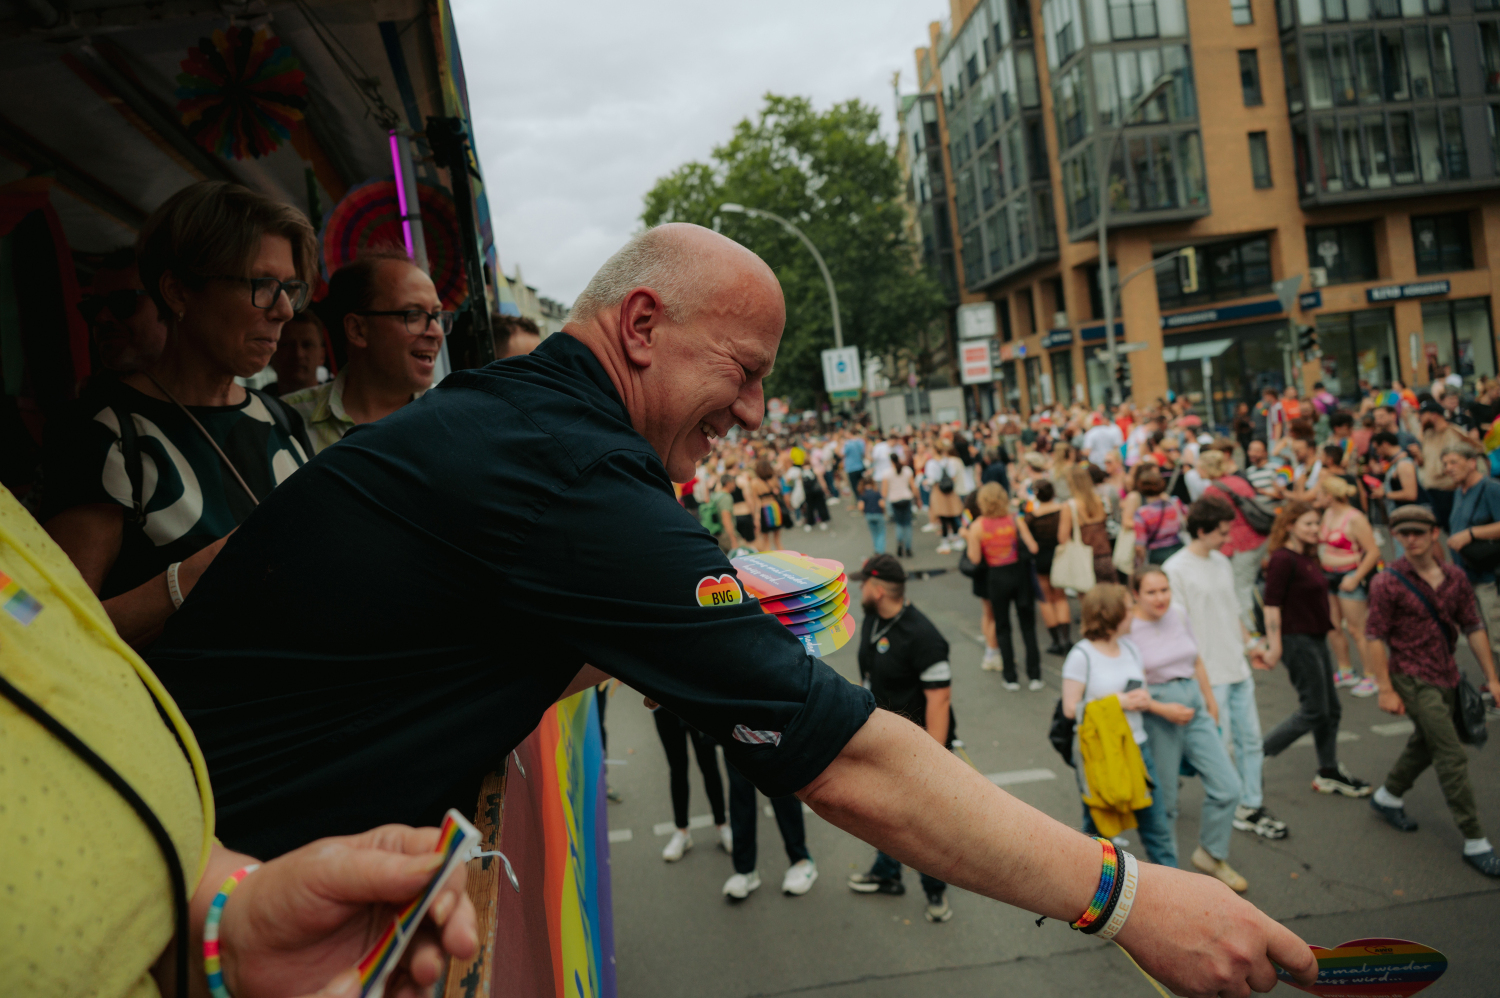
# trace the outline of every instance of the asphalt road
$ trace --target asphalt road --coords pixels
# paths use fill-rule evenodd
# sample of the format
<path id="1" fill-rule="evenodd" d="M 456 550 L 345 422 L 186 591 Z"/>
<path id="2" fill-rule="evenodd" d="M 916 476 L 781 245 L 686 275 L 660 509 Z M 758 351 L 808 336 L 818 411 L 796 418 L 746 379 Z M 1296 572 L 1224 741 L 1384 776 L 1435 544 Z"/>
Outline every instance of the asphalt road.
<path id="1" fill-rule="evenodd" d="M 874 850 L 809 812 L 806 837 L 821 877 L 807 896 L 789 898 L 778 890 L 787 865 L 775 822 L 762 808 L 758 831 L 762 887 L 743 902 L 731 903 L 720 893 L 732 862 L 718 847 L 695 762 L 691 776 L 695 847 L 674 865 L 660 858 L 672 824 L 666 761 L 649 713 L 634 692 L 621 688 L 609 704 L 608 725 L 611 782 L 625 800 L 609 805 L 617 970 L 622 998 L 741 998 L 803 994 L 823 998 L 863 998 L 932 994 L 953 998 L 1010 993 L 1043 998 L 1091 993 L 1147 998 L 1157 993 L 1114 945 L 1090 940 L 1051 920 L 1038 929 L 1030 913 L 950 888 L 954 917 L 948 924 L 928 924 L 918 878 L 908 870 L 906 896 L 856 895 L 844 883 L 851 872 L 869 867 Z M 1416 940 L 1445 952 L 1451 969 L 1425 993 L 1433 998 L 1500 995 L 1493 943 L 1500 887 L 1460 861 L 1461 841 L 1430 770 L 1405 797 L 1408 813 L 1422 824 L 1418 834 L 1401 834 L 1377 818 L 1366 802 L 1311 792 L 1314 758 L 1309 740 L 1266 762 L 1265 803 L 1291 828 L 1289 838 L 1275 843 L 1236 831 L 1230 862 L 1250 882 L 1249 899 L 1311 942 L 1330 947 L 1355 938 L 1381 936 Z M 1061 659 L 1043 655 L 1044 692 L 1005 692 L 999 674 L 980 671 L 979 608 L 952 556 L 935 554 L 936 535 L 918 533 L 912 569 L 948 567 L 948 573 L 911 582 L 907 593 L 944 633 L 951 645 L 958 732 L 974 765 L 1017 797 L 1076 827 L 1081 809 L 1072 775 L 1045 739 L 1059 687 Z M 1352 772 L 1378 785 L 1406 740 L 1397 720 L 1344 690 L 1341 758 Z M 871 551 L 867 529 L 845 506 L 833 507 L 834 525 L 828 532 L 787 531 L 784 545 L 856 567 Z M 1481 816 L 1492 839 L 1500 844 L 1500 746 L 1498 742 L 1469 756 Z M 1282 670 L 1257 674 L 1262 723 L 1266 731 L 1295 709 L 1295 695 Z M 1197 780 L 1185 780 L 1178 840 L 1184 863 L 1194 847 L 1202 792 Z M 853 642 L 827 660 L 843 675 L 858 676 Z M 1283 985 L 1275 993 L 1301 994 Z"/>

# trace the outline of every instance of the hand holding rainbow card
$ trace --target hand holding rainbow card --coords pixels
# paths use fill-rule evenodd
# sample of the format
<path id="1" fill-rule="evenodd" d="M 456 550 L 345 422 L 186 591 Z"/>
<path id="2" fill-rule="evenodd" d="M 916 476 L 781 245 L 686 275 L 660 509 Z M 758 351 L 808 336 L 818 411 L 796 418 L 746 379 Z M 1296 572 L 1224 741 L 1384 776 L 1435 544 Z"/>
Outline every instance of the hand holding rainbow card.
<path id="1" fill-rule="evenodd" d="M 436 851 L 445 855 L 445 861 L 421 893 L 396 915 L 379 938 L 357 965 L 361 986 L 361 998 L 383 998 L 385 984 L 433 902 L 440 887 L 459 864 L 470 859 L 481 839 L 481 833 L 455 809 L 449 809 L 444 818 Z"/>
<path id="2" fill-rule="evenodd" d="M 1309 985 L 1298 984 L 1284 971 L 1277 972 L 1281 982 L 1323 998 L 1407 998 L 1434 983 L 1447 969 L 1447 957 L 1430 947 L 1405 940 L 1383 938 L 1366 938 L 1345 942 L 1331 949 L 1314 945 L 1310 947 L 1317 957 L 1319 970 L 1316 981 Z"/>
<path id="3" fill-rule="evenodd" d="M 746 556 L 732 561 L 746 592 L 759 600 L 763 611 L 772 614 L 797 637 L 810 655 L 826 656 L 846 644 L 858 627 L 848 608 L 847 576 L 841 563 L 827 559 L 816 559 L 788 549 Z"/>

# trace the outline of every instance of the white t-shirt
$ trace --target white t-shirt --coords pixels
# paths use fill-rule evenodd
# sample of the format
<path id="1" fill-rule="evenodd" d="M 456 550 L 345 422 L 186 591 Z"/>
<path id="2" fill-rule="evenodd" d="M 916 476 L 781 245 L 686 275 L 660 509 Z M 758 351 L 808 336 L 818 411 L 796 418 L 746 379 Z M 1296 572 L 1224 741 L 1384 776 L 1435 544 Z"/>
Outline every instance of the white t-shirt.
<path id="1" fill-rule="evenodd" d="M 1163 568 L 1171 584 L 1173 603 L 1186 611 L 1194 633 L 1200 636 L 1199 649 L 1211 685 L 1217 686 L 1240 682 L 1249 677 L 1250 673 L 1243 647 L 1238 602 L 1230 560 L 1218 550 L 1212 551 L 1207 559 L 1201 558 L 1185 547 L 1166 561 Z"/>
<path id="2" fill-rule="evenodd" d="M 1139 649 L 1127 638 L 1120 638 L 1118 642 L 1122 653 L 1116 658 L 1105 657 L 1089 640 L 1079 641 L 1068 654 L 1063 667 L 1063 678 L 1086 684 L 1084 694 L 1079 706 L 1077 718 L 1081 722 L 1083 708 L 1092 701 L 1123 692 L 1128 682 L 1133 679 L 1145 685 L 1145 673 Z M 1130 725 L 1137 745 L 1147 741 L 1142 712 L 1126 710 L 1124 715 Z"/>
<path id="3" fill-rule="evenodd" d="M 1189 468 L 1182 474 L 1191 500 L 1195 501 L 1202 497 L 1208 483 L 1194 468 Z"/>
<path id="4" fill-rule="evenodd" d="M 1111 453 L 1117 453 L 1124 442 L 1123 434 L 1118 426 L 1111 421 L 1091 427 L 1083 436 L 1083 446 L 1091 463 L 1103 469 L 1107 456 Z"/>
<path id="5" fill-rule="evenodd" d="M 875 444 L 871 452 L 871 463 L 874 481 L 880 482 L 891 476 L 894 471 L 891 445 L 885 441 L 880 441 Z"/>
<path id="6" fill-rule="evenodd" d="M 903 465 L 889 477 L 889 483 L 886 498 L 889 504 L 899 501 L 910 501 L 914 499 L 913 488 L 913 473 L 910 467 Z"/>

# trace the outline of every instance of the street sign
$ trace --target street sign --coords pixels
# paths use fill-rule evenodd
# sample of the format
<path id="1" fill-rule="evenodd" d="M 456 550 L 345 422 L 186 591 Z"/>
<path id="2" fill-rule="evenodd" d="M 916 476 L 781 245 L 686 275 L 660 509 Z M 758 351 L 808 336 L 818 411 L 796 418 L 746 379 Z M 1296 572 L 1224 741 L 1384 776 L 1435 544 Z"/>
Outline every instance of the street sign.
<path id="1" fill-rule="evenodd" d="M 1117 343 L 1115 349 L 1117 355 L 1130 353 L 1146 349 L 1148 348 L 1149 344 L 1141 341 Z M 1103 349 L 1095 349 L 1095 355 L 1101 362 L 1107 360 L 1107 350 Z"/>
<path id="2" fill-rule="evenodd" d="M 825 384 L 825 389 L 829 392 L 831 397 L 836 393 L 844 397 L 857 398 L 863 380 L 858 348 L 853 346 L 841 348 L 823 350 L 821 354 Z M 846 395 L 850 392 L 854 392 L 852 396 Z"/>
<path id="3" fill-rule="evenodd" d="M 990 350 L 990 340 L 960 343 L 961 380 L 964 385 L 987 383 L 994 381 L 994 374 Z"/>
<path id="4" fill-rule="evenodd" d="M 998 331 L 996 307 L 994 301 L 989 301 L 958 306 L 957 315 L 960 339 L 990 338 L 995 337 Z"/>
<path id="5" fill-rule="evenodd" d="M 857 401 L 861 393 L 859 389 L 845 391 L 829 392 L 830 401 L 836 402 L 843 401 Z"/>
<path id="6" fill-rule="evenodd" d="M 1282 312 L 1290 312 L 1293 304 L 1296 300 L 1304 276 L 1300 273 L 1273 283 L 1273 290 L 1280 302 Z"/>

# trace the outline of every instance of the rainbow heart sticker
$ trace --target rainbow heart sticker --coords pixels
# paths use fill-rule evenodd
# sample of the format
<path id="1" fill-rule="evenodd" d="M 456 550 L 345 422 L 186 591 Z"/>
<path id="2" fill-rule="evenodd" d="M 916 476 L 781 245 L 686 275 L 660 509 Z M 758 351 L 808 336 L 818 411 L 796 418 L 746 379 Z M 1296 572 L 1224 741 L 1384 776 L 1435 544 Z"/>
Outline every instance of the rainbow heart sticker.
<path id="1" fill-rule="evenodd" d="M 1384 938 L 1367 938 L 1345 942 L 1331 949 L 1312 945 L 1320 968 L 1316 981 L 1309 985 L 1298 984 L 1284 971 L 1278 971 L 1279 980 L 1321 998 L 1407 998 L 1431 985 L 1447 970 L 1448 961 L 1444 955 L 1425 945 L 1404 940 Z"/>
<path id="2" fill-rule="evenodd" d="M 738 581 L 731 575 L 726 573 L 719 576 L 707 576 L 700 580 L 696 588 L 696 593 L 698 604 L 705 607 L 714 607 L 741 604 L 744 599 L 743 592 Z"/>

